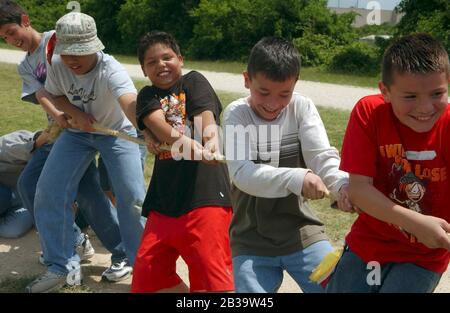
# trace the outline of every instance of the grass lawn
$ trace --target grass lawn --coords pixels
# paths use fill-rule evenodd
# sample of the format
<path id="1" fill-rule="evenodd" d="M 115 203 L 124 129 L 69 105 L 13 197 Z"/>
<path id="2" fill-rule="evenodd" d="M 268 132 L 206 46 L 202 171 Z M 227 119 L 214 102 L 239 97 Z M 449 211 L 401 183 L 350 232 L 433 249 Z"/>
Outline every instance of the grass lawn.
<path id="1" fill-rule="evenodd" d="M 0 109 L 2 113 L 0 119 L 0 136 L 18 129 L 25 129 L 33 131 L 46 127 L 46 118 L 40 106 L 28 104 L 20 100 L 21 86 L 21 81 L 16 71 L 16 67 L 12 65 L 0 63 Z M 328 199 L 327 200 L 313 201 L 312 205 L 315 209 L 318 215 L 326 225 L 326 230 L 333 244 L 340 244 L 345 234 L 349 229 L 356 216 L 344 213 L 330 208 Z M 349 115 L 349 111 L 318 107 L 319 111 L 326 127 L 331 144 L 340 149 L 343 136 Z M 17 281 L 12 282 L 8 280 L 0 282 L 0 292 L 21 292 L 24 288 L 33 278 L 22 278 Z M 228 104 L 240 96 L 239 95 L 230 93 L 219 93 L 219 97 L 224 105 Z M 149 181 L 153 167 L 154 157 L 148 156 L 146 162 L 145 179 Z M 91 292 L 85 287 L 80 288 L 66 288 L 61 290 L 61 292 Z M 145 82 L 140 81 L 135 84 L 139 90 L 145 83 Z"/>

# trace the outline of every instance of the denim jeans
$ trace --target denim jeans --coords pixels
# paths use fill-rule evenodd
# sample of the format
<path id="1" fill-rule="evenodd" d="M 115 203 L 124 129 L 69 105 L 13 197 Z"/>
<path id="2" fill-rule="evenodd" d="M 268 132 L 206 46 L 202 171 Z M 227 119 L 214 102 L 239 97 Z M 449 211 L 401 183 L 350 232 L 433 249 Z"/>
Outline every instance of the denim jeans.
<path id="1" fill-rule="evenodd" d="M 87 220 L 99 239 L 108 251 L 112 254 L 111 258 L 113 262 L 125 259 L 126 257 L 125 250 L 122 243 L 116 211 L 102 191 L 99 184 L 98 172 L 93 162 L 85 172 L 78 186 L 77 202 L 80 210 Z M 30 212 L 34 212 L 34 204 L 37 184 L 50 153 L 52 149 L 53 145 L 44 145 L 33 153 L 32 157 L 22 172 L 17 184 L 19 193 L 23 201 L 24 205 Z M 81 242 L 85 239 L 77 225 L 73 224 L 72 234 L 75 239 L 75 245 Z M 46 257 L 43 244 L 44 258 L 46 263 L 51 262 Z M 38 231 L 41 232 L 38 227 Z"/>
<path id="2" fill-rule="evenodd" d="M 236 292 L 241 293 L 270 293 L 277 292 L 281 285 L 283 278 L 284 269 L 296 282 L 304 292 L 310 292 L 319 293 L 324 292 L 323 288 L 318 284 L 309 280 L 309 276 L 319 263 L 322 261 L 323 257 L 333 250 L 332 247 L 328 241 L 320 241 L 311 245 L 304 249 L 289 255 L 270 257 L 242 255 L 233 258 L 233 268 L 235 288 Z"/>
<path id="3" fill-rule="evenodd" d="M 104 191 L 109 191 L 113 192 L 112 187 L 112 185 L 104 163 L 102 157 L 101 159 L 101 155 L 98 159 L 98 165 L 97 165 L 100 177 L 100 182 L 101 186 Z M 141 162 L 142 169 L 144 172 L 145 168 L 145 164 L 146 158 L 148 153 L 147 146 L 143 145 L 139 145 L 140 158 Z M 138 132 L 138 137 L 142 139 L 145 139 L 141 132 Z"/>
<path id="4" fill-rule="evenodd" d="M 368 267 L 367 264 L 347 247 L 337 265 L 335 270 L 328 283 L 326 289 L 328 293 L 432 293 L 440 281 L 441 275 L 418 266 L 412 263 L 388 263 L 380 267 L 378 280 L 376 276 L 375 267 Z"/>
<path id="5" fill-rule="evenodd" d="M 73 267 L 73 262 L 79 263 L 79 259 L 73 248 L 74 238 L 72 228 L 74 217 L 71 206 L 75 198 L 79 183 L 81 190 L 91 191 L 93 185 L 86 184 L 82 187 L 80 182 L 83 174 L 93 162 L 96 152 L 99 151 L 107 168 L 117 199 L 117 217 L 120 224 L 120 234 L 130 265 L 134 263 L 135 257 L 144 227 L 145 219 L 141 217 L 142 204 L 145 195 L 143 174 L 140 162 L 138 145 L 115 137 L 85 133 L 77 133 L 69 131 L 63 131 L 51 151 L 38 182 L 35 201 L 35 217 L 45 258 L 49 265 L 49 271 L 57 273 L 67 273 L 69 268 Z M 90 202 L 90 205 L 96 207 L 89 213 L 98 214 L 98 202 Z M 92 227 L 95 219 L 89 218 L 89 214 L 83 213 Z M 137 136 L 134 129 L 129 131 L 130 135 Z M 79 198 L 80 207 L 88 204 L 83 203 Z M 105 219 L 99 213 L 98 219 Z M 100 185 L 97 189 L 101 192 Z"/>
<path id="6" fill-rule="evenodd" d="M 33 225 L 33 220 L 31 215 L 28 210 L 27 210 L 21 206 L 21 202 L 16 192 L 14 192 L 11 188 L 1 185 L 0 186 L 0 237 L 5 238 L 17 238 L 23 235 L 31 229 Z"/>

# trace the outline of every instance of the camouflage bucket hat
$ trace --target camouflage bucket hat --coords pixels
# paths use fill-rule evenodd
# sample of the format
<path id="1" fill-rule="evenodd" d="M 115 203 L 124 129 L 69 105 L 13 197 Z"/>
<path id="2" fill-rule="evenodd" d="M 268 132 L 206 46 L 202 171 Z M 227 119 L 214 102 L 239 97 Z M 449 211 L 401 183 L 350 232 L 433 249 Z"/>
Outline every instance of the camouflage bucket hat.
<path id="1" fill-rule="evenodd" d="M 72 12 L 65 15 L 58 20 L 56 24 L 56 44 L 54 52 L 55 54 L 66 55 L 73 55 L 80 56 L 94 54 L 104 49 L 105 47 L 97 36 L 97 30 L 95 22 L 91 16 L 77 12 Z"/>

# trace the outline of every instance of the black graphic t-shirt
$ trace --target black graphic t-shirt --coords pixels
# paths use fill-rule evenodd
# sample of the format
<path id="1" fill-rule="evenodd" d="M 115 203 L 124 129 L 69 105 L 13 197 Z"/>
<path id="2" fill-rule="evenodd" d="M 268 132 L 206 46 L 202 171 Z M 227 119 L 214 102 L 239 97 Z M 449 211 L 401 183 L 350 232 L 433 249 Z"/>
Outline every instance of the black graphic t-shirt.
<path id="1" fill-rule="evenodd" d="M 156 157 L 150 185 L 144 202 L 142 214 L 146 217 L 151 209 L 167 216 L 178 217 L 196 208 L 206 206 L 216 206 L 227 207 L 231 206 L 229 195 L 230 191 L 228 171 L 225 164 L 213 165 L 208 165 L 198 161 L 174 160 L 170 152 L 163 152 Z M 143 121 L 147 115 L 156 110 L 163 110 L 167 123 L 180 132 L 187 134 L 186 129 L 190 130 L 193 139 L 193 123 L 194 117 L 208 110 L 214 114 L 216 123 L 220 124 L 221 103 L 211 86 L 204 76 L 197 72 L 193 71 L 181 77 L 177 83 L 166 91 L 153 86 L 146 86 L 140 92 L 137 99 L 137 114 L 138 125 L 141 130 L 146 129 Z"/>

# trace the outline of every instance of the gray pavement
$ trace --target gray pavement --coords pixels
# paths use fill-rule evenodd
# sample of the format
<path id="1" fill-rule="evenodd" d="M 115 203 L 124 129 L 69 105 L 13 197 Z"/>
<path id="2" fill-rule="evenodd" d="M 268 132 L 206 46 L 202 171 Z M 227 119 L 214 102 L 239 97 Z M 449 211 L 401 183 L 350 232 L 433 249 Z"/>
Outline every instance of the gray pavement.
<path id="1" fill-rule="evenodd" d="M 339 85 L 324 83 L 305 81 L 300 80 L 296 86 L 296 91 L 311 98 L 316 105 L 339 108 L 346 109 L 351 109 L 359 99 L 367 95 L 379 92 L 374 88 L 365 88 Z M 215 90 L 235 93 L 240 94 L 247 94 L 248 92 L 244 85 L 244 81 L 242 75 L 226 73 L 206 71 L 200 71 L 209 81 Z M 0 49 L 0 62 L 18 64 L 23 58 L 25 53 L 17 50 Z M 123 64 L 131 77 L 135 79 L 146 79 L 143 74 L 140 65 Z M 191 69 L 184 69 L 185 73 Z"/>
<path id="2" fill-rule="evenodd" d="M 368 88 L 317 82 L 305 81 L 301 80 L 297 84 L 295 90 L 300 93 L 311 98 L 316 105 L 351 110 L 358 100 L 367 95 L 379 93 L 375 85 L 374 88 Z M 205 71 L 201 70 L 200 72 L 206 77 L 216 91 L 224 91 L 243 95 L 248 94 L 248 90 L 244 86 L 244 80 L 242 75 L 219 72 Z M 18 64 L 23 58 L 25 53 L 17 50 L 0 49 L 0 62 Z M 123 64 L 125 68 L 133 79 L 146 80 L 139 65 Z M 184 73 L 189 71 L 192 69 L 184 69 Z"/>

